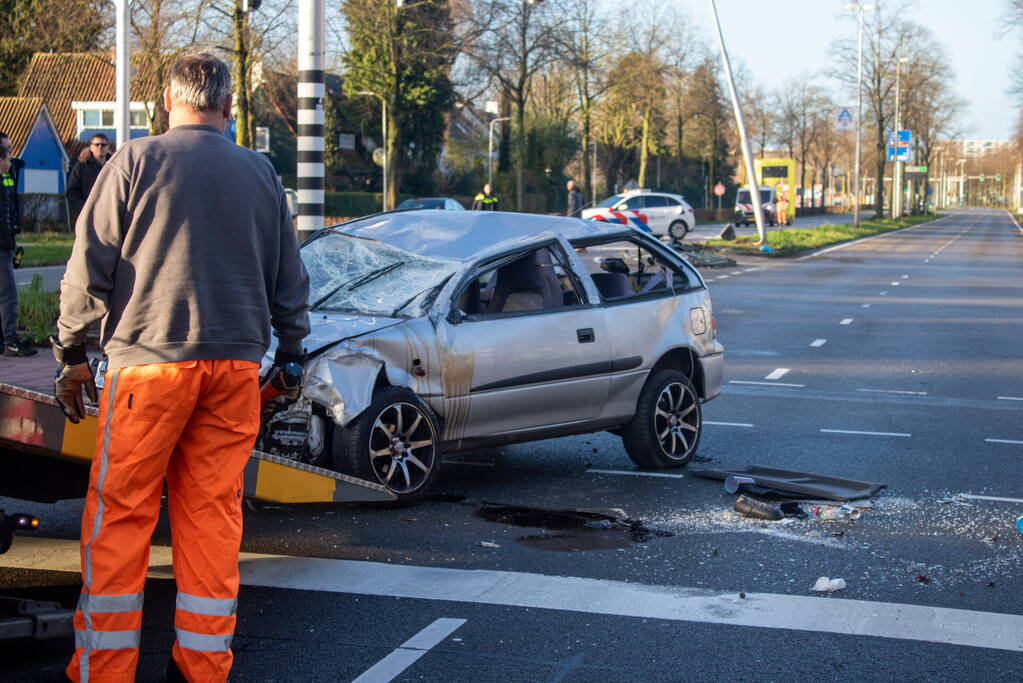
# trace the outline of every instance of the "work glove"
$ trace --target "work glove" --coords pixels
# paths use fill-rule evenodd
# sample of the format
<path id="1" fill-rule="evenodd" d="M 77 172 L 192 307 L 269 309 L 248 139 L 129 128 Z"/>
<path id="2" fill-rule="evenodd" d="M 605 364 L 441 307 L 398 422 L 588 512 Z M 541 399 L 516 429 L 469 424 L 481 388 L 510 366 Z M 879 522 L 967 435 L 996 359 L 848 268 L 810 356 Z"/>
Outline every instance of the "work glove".
<path id="1" fill-rule="evenodd" d="M 89 364 L 84 343 L 64 347 L 51 337 L 51 343 L 58 366 L 54 381 L 54 395 L 64 413 L 72 423 L 78 424 L 85 415 L 85 406 L 82 394 L 83 388 L 90 401 L 96 401 L 97 393 L 93 373 Z"/>
<path id="2" fill-rule="evenodd" d="M 297 364 L 303 371 L 308 359 L 308 354 L 304 352 L 291 352 L 282 350 L 278 348 L 275 354 L 274 362 L 267 376 L 271 381 L 275 377 L 290 364 Z M 277 388 L 281 395 L 291 399 L 297 399 L 300 391 L 301 385 L 300 381 L 292 386 L 284 387 L 279 380 Z M 293 366 L 287 369 L 294 370 Z"/>

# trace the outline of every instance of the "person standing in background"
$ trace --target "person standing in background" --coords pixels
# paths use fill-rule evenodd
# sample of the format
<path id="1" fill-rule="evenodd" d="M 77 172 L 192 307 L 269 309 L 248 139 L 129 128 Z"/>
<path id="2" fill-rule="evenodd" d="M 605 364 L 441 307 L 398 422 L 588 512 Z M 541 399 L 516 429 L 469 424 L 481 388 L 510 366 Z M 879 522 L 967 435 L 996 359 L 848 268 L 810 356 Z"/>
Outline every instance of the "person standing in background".
<path id="1" fill-rule="evenodd" d="M 66 189 L 66 195 L 71 229 L 73 230 L 78 217 L 108 156 L 109 141 L 106 135 L 98 133 L 93 135 L 88 146 L 82 150 L 78 160 L 73 164 L 68 177 Z"/>
<path id="2" fill-rule="evenodd" d="M 14 162 L 19 160 L 12 159 L 10 141 L 6 136 L 0 133 L 0 330 L 3 336 L 3 352 L 5 356 L 23 357 L 35 355 L 38 351 L 17 336 L 18 306 L 18 294 L 14 271 L 14 260 L 16 249 L 15 237 L 20 231 L 20 206 L 17 193 L 17 167 Z"/>
<path id="3" fill-rule="evenodd" d="M 566 187 L 568 191 L 567 200 L 566 216 L 580 218 L 585 205 L 585 200 L 582 192 L 573 180 L 569 180 Z"/>

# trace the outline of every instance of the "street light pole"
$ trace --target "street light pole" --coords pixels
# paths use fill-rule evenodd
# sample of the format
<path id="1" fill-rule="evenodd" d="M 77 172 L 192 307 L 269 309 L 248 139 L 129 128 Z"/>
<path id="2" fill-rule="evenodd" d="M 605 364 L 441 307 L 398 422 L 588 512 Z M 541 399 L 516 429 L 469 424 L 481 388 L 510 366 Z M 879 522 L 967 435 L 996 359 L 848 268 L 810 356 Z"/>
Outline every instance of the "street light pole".
<path id="1" fill-rule="evenodd" d="M 494 124 L 503 121 L 509 121 L 511 117 L 499 117 L 492 120 L 489 125 L 488 146 L 488 182 L 493 192 L 493 146 Z"/>
<path id="2" fill-rule="evenodd" d="M 865 11 L 877 9 L 875 4 L 866 5 L 848 4 L 844 8 L 858 12 L 858 37 L 857 60 L 857 117 L 854 174 L 854 182 L 853 223 L 856 227 L 860 225 L 861 155 L 862 120 L 862 63 L 863 41 L 863 16 Z"/>
<path id="3" fill-rule="evenodd" d="M 368 91 L 358 91 L 353 94 L 365 96 L 373 96 L 380 99 L 382 107 L 382 133 L 383 143 L 382 147 L 384 152 L 383 158 L 382 197 L 382 207 L 383 211 L 388 211 L 388 192 L 389 186 L 388 173 L 389 167 L 388 140 L 387 109 L 387 103 L 384 97 L 374 92 Z"/>
<path id="4" fill-rule="evenodd" d="M 750 188 L 750 194 L 761 247 L 765 251 L 770 251 L 767 241 L 764 217 L 759 188 L 756 178 L 751 147 L 746 131 L 741 107 L 737 95 L 728 54 L 725 44 L 715 2 L 714 0 L 708 0 L 709 5 L 713 16 L 724 69 L 726 75 L 747 173 L 747 178 Z"/>
<path id="5" fill-rule="evenodd" d="M 959 177 L 959 204 L 961 208 L 965 203 L 965 180 L 964 176 L 966 159 L 961 157 L 958 161 L 960 166 Z"/>
<path id="6" fill-rule="evenodd" d="M 130 98 L 129 75 L 128 10 L 129 0 L 116 0 L 115 5 L 116 18 L 115 37 L 115 107 L 114 116 L 116 143 L 119 149 L 130 139 L 129 114 Z"/>
<path id="7" fill-rule="evenodd" d="M 903 216 L 902 197 L 902 171 L 903 165 L 899 158 L 899 132 L 901 128 L 900 90 L 901 82 L 901 65 L 908 62 L 908 58 L 903 57 L 896 60 L 895 123 L 895 158 L 893 168 L 893 188 L 891 206 L 891 213 L 892 219 Z"/>

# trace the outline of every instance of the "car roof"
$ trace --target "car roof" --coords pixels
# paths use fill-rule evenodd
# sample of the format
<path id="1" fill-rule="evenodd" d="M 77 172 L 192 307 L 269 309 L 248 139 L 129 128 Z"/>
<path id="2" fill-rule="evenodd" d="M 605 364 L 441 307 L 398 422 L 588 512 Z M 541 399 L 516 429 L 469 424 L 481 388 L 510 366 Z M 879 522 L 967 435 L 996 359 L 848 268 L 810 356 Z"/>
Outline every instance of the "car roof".
<path id="1" fill-rule="evenodd" d="M 369 216 L 328 228 L 330 230 L 354 236 L 378 241 L 393 247 L 429 257 L 462 260 L 469 260 L 505 242 L 556 233 L 568 240 L 627 234 L 633 231 L 618 225 L 584 219 L 498 211 L 479 212 L 475 211 L 456 212 L 426 209 L 391 212 Z"/>

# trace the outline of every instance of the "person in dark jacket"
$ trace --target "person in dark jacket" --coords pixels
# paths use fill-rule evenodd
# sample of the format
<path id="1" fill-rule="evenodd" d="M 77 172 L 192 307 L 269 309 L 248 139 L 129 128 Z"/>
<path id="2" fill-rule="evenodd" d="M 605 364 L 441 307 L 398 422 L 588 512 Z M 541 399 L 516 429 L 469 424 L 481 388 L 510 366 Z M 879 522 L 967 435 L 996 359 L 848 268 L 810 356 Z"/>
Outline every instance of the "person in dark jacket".
<path id="1" fill-rule="evenodd" d="M 566 187 L 568 192 L 567 203 L 566 216 L 571 217 L 580 217 L 585 204 L 585 200 L 583 194 L 573 180 L 569 180 Z"/>
<path id="2" fill-rule="evenodd" d="M 475 196 L 473 201 L 472 210 L 477 211 L 495 211 L 499 209 L 499 198 L 492 193 L 491 185 L 488 183 L 484 185 L 483 191 Z"/>
<path id="3" fill-rule="evenodd" d="M 13 264 L 16 247 L 15 236 L 20 230 L 20 209 L 17 193 L 17 171 L 23 164 L 16 165 L 11 155 L 10 140 L 4 135 L 0 133 L 0 330 L 3 336 L 3 354 L 7 356 L 17 356 L 21 357 L 35 355 L 37 351 L 17 336 L 18 296 Z"/>
<path id="4" fill-rule="evenodd" d="M 92 136 L 88 147 L 83 149 L 78 159 L 72 167 L 67 181 L 66 194 L 72 230 L 79 215 L 108 156 L 109 141 L 105 135 L 99 133 Z"/>

